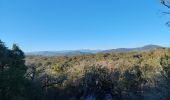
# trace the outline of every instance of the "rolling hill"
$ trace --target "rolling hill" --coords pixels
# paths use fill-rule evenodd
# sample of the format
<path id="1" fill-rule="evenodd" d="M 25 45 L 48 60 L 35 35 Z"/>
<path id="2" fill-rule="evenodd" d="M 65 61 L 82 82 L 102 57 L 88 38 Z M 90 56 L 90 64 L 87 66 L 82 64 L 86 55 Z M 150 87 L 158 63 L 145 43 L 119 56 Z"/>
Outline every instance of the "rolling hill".
<path id="1" fill-rule="evenodd" d="M 85 55 L 89 54 L 104 53 L 120 53 L 129 52 L 142 51 L 155 50 L 153 49 L 163 48 L 163 47 L 156 45 L 146 45 L 146 46 L 134 48 L 120 48 L 116 49 L 104 50 L 90 50 L 86 49 L 78 50 L 72 50 L 56 51 L 43 51 L 31 52 L 27 52 L 26 55 L 29 56 L 72 56 Z"/>

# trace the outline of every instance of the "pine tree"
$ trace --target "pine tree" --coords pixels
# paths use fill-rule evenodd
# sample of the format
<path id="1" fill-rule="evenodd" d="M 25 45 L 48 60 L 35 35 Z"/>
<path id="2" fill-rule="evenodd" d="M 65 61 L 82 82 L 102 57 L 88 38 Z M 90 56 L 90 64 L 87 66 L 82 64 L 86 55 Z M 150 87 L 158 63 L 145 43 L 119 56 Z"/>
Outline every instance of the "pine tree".
<path id="1" fill-rule="evenodd" d="M 24 54 L 20 48 L 15 44 L 13 45 L 12 50 L 8 49 L 2 41 L 0 41 L 0 100 L 2 99 L 3 100 L 20 99 L 24 97 L 24 92 L 26 89 L 27 79 L 26 81 L 25 75 L 27 68 L 25 65 L 25 58 Z"/>
<path id="2" fill-rule="evenodd" d="M 7 56 L 7 52 L 8 52 L 7 48 L 4 43 L 0 40 L 0 98 L 1 96 L 3 100 L 3 98 L 6 94 L 5 91 L 5 87 L 6 83 L 5 85 L 5 78 L 6 80 L 5 75 L 5 67 L 7 64 L 7 59 L 8 61 Z"/>

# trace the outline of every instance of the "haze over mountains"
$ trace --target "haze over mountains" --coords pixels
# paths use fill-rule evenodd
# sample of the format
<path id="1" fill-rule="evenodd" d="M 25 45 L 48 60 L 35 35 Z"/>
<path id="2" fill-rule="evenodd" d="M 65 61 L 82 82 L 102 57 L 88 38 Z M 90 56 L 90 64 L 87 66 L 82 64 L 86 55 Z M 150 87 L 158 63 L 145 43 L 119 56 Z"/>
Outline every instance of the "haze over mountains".
<path id="1" fill-rule="evenodd" d="M 128 52 L 143 51 L 147 51 L 156 49 L 160 48 L 164 48 L 162 46 L 154 45 L 146 45 L 146 46 L 134 48 L 120 48 L 116 49 L 102 50 L 91 50 L 87 49 L 77 50 L 72 50 L 56 51 L 43 51 L 31 52 L 27 52 L 26 55 L 29 56 L 73 56 L 84 55 L 89 54 L 104 53 L 123 53 Z"/>

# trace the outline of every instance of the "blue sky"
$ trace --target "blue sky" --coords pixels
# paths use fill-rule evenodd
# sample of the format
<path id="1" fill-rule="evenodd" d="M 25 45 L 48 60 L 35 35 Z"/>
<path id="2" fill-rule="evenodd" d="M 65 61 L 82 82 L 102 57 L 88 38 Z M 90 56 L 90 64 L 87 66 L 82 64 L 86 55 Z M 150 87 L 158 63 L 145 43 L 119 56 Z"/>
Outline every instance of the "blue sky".
<path id="1" fill-rule="evenodd" d="M 158 0 L 98 0 L 0 0 L 0 39 L 5 42 L 9 48 L 13 43 L 17 43 L 25 52 L 34 51 L 59 50 L 91 49 L 107 49 L 123 47 L 138 47 L 149 44 L 153 44 L 165 46 L 170 46 L 170 28 L 166 27 L 164 23 L 168 20 L 168 16 L 162 14 L 161 11 L 169 11 L 166 8 L 161 6 Z"/>

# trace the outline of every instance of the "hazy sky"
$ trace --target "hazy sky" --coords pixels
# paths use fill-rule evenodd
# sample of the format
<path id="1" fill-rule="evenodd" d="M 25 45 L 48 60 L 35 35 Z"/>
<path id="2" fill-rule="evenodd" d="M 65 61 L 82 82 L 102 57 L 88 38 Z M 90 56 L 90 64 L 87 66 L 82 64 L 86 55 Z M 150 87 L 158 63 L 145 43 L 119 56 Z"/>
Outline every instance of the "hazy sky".
<path id="1" fill-rule="evenodd" d="M 17 43 L 25 52 L 32 51 L 57 50 L 64 50 L 87 49 L 106 49 L 124 47 L 138 47 L 149 44 L 153 44 L 165 46 L 170 46 L 170 28 L 166 27 L 164 23 L 168 20 L 168 16 L 162 14 L 161 11 L 167 11 L 169 10 L 159 4 L 159 0 L 0 0 L 0 39 L 5 42 L 9 48 L 13 43 Z"/>

